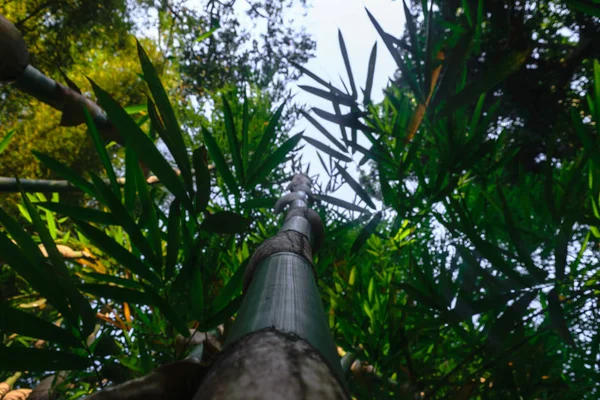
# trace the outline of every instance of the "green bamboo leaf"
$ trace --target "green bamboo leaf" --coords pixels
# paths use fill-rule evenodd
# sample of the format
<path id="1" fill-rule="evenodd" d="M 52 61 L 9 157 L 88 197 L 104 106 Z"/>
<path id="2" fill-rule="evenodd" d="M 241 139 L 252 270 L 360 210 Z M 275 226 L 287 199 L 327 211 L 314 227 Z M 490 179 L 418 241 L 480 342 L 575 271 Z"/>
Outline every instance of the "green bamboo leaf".
<path id="1" fill-rule="evenodd" d="M 203 321 L 204 317 L 204 288 L 202 276 L 202 272 L 199 265 L 193 267 L 191 275 L 192 275 L 190 285 L 190 305 L 191 315 L 198 321 Z"/>
<path id="2" fill-rule="evenodd" d="M 1 208 L 0 209 L 0 223 L 3 227 L 11 236 L 23 252 L 29 261 L 34 265 L 36 265 L 44 261 L 44 257 L 38 246 L 33 240 L 30 234 L 25 231 L 19 222 L 18 222 Z"/>
<path id="3" fill-rule="evenodd" d="M 482 113 L 483 106 L 485 102 L 486 93 L 482 93 L 479 97 L 478 101 L 472 116 L 471 119 L 469 126 L 471 135 L 475 135 L 479 121 L 480 118 Z"/>
<path id="4" fill-rule="evenodd" d="M 64 203 L 48 202 L 39 202 L 34 204 L 37 206 L 80 221 L 93 222 L 106 225 L 118 225 L 120 224 L 117 218 L 112 214 L 89 208 L 79 207 Z"/>
<path id="5" fill-rule="evenodd" d="M 376 133 L 376 130 L 363 124 L 359 120 L 360 114 L 356 112 L 352 112 L 347 114 L 332 114 L 323 110 L 316 108 L 312 108 L 312 111 L 320 117 L 326 120 L 337 124 L 341 126 L 359 130 L 363 132 L 369 132 Z"/>
<path id="6" fill-rule="evenodd" d="M 333 197 L 327 195 L 319 194 L 314 194 L 313 197 L 319 200 L 324 201 L 333 205 L 347 209 L 351 211 L 355 211 L 361 213 L 366 213 L 370 212 L 366 209 L 352 203 Z"/>
<path id="7" fill-rule="evenodd" d="M 136 338 L 136 340 L 140 357 L 140 362 L 141 370 L 142 374 L 146 374 L 150 373 L 153 368 L 152 361 L 145 343 L 144 338 L 139 335 Z"/>
<path id="8" fill-rule="evenodd" d="M 136 170 L 138 167 L 138 161 L 137 156 L 135 152 L 131 146 L 126 146 L 125 153 L 125 179 L 124 200 L 125 208 L 131 212 L 134 210 L 137 192 L 136 189 Z"/>
<path id="9" fill-rule="evenodd" d="M 92 362 L 91 359 L 63 351 L 58 351 L 43 349 L 16 347 L 0 347 L 0 371 L 22 371 L 37 372 L 58 371 L 81 370 L 89 368 Z"/>
<path id="10" fill-rule="evenodd" d="M 68 331 L 58 327 L 49 322 L 17 309 L 11 307 L 5 302 L 0 302 L 0 331 L 7 333 L 13 333 L 34 338 L 41 339 L 71 347 L 77 347 L 82 348 L 83 344 L 74 336 Z"/>
<path id="11" fill-rule="evenodd" d="M 246 188 L 251 188 L 255 186 L 266 178 L 272 170 L 283 163 L 288 155 L 296 146 L 302 137 L 303 133 L 299 133 L 288 139 L 268 157 L 266 159 L 263 164 L 256 168 L 255 172 L 248 178 L 247 184 Z"/>
<path id="12" fill-rule="evenodd" d="M 593 64 L 594 86 L 594 95 L 595 103 L 594 107 L 596 127 L 598 135 L 600 135 L 600 62 L 596 59 Z M 600 7 L 596 6 L 596 17 L 600 16 Z"/>
<path id="13" fill-rule="evenodd" d="M 341 153 L 335 150 L 315 139 L 308 137 L 304 137 L 303 139 L 310 144 L 320 150 L 326 153 L 330 156 L 338 160 L 348 162 L 352 162 L 352 158 Z"/>
<path id="14" fill-rule="evenodd" d="M 193 192 L 193 183 L 190 160 L 187 153 L 182 131 L 177 121 L 175 114 L 163 85 L 152 63 L 139 42 L 137 42 L 138 55 L 141 63 L 145 81 L 146 81 L 155 101 L 169 136 L 171 139 L 167 145 L 177 164 L 180 169 L 185 184 L 189 193 Z M 138 156 L 141 156 L 138 150 Z"/>
<path id="15" fill-rule="evenodd" d="M 130 115 L 136 114 L 144 112 L 147 112 L 147 104 L 140 104 L 138 105 L 128 106 L 123 109 Z"/>
<path id="16" fill-rule="evenodd" d="M 166 280 L 169 280 L 173 277 L 178 257 L 181 239 L 181 211 L 179 202 L 174 199 L 170 206 L 167 227 L 167 253 L 165 275 Z"/>
<path id="17" fill-rule="evenodd" d="M 204 322 L 201 323 L 199 329 L 204 332 L 214 329 L 228 320 L 238 311 L 241 305 L 243 298 L 244 297 L 240 295 L 234 299 L 226 306 L 210 316 L 211 317 L 206 318 Z"/>
<path id="18" fill-rule="evenodd" d="M 232 156 L 233 164 L 235 168 L 237 177 L 239 182 L 244 182 L 244 170 L 239 145 L 237 138 L 237 133 L 235 127 L 233 115 L 231 108 L 224 95 L 222 96 L 226 134 L 229 145 L 230 152 Z"/>
<path id="19" fill-rule="evenodd" d="M 240 197 L 239 187 L 233 176 L 217 143 L 208 130 L 203 127 L 202 129 L 205 143 L 208 150 L 213 160 L 218 171 L 229 190 L 236 198 Z"/>
<path id="20" fill-rule="evenodd" d="M 206 209 L 210 199 L 211 184 L 210 179 L 210 174 L 207 163 L 207 152 L 205 147 L 201 146 L 194 151 L 192 156 L 196 183 L 196 193 L 195 197 L 196 205 L 195 203 L 197 213 L 202 212 Z"/>
<path id="21" fill-rule="evenodd" d="M 571 108 L 571 117 L 573 126 L 583 145 L 585 151 L 593 161 L 596 166 L 600 166 L 600 153 L 596 150 L 598 149 L 597 142 L 589 133 L 587 130 L 588 126 L 584 125 L 576 109 Z"/>
<path id="22" fill-rule="evenodd" d="M 75 223 L 83 235 L 89 239 L 93 243 L 107 255 L 113 258 L 126 269 L 157 286 L 161 286 L 161 281 L 159 277 L 153 273 L 151 269 L 142 261 L 114 240 L 108 236 L 102 231 L 82 221 L 76 221 Z"/>
<path id="23" fill-rule="evenodd" d="M 295 63 L 296 62 L 291 62 L 291 64 L 300 70 L 300 71 L 308 76 L 320 84 L 327 88 L 332 92 L 336 93 L 339 95 L 346 95 L 341 91 L 312 72 L 299 64 Z"/>
<path id="24" fill-rule="evenodd" d="M 104 142 L 100 136 L 93 120 L 87 108 L 83 106 L 83 111 L 88 129 L 93 142 L 110 182 L 111 188 L 116 195 L 120 196 L 120 190 L 114 170 Z"/>
<path id="25" fill-rule="evenodd" d="M 31 256 L 25 249 L 21 249 L 15 244 L 2 232 L 0 232 L 0 247 L 2 250 L 2 258 L 4 262 L 11 266 L 11 268 L 24 278 L 31 286 L 35 290 L 42 296 L 46 298 L 73 326 L 77 326 L 77 322 L 72 315 L 65 295 L 61 291 L 57 282 L 58 278 L 54 272 L 49 270 L 49 266 L 44 263 L 36 261 L 34 262 L 30 261 Z M 39 252 L 39 248 L 35 251 Z"/>
<path id="26" fill-rule="evenodd" d="M 32 152 L 36 158 L 51 170 L 55 172 L 90 196 L 99 200 L 98 197 L 97 192 L 93 185 L 82 177 L 69 167 L 63 164 L 51 157 L 33 150 Z"/>
<path id="27" fill-rule="evenodd" d="M 209 215 L 205 218 L 200 226 L 200 229 L 210 232 L 224 234 L 229 234 L 240 233 L 247 229 L 250 221 L 249 219 L 230 211 L 220 211 Z"/>
<path id="28" fill-rule="evenodd" d="M 147 293 L 136 290 L 105 284 L 86 283 L 78 285 L 80 290 L 100 298 L 110 299 L 119 302 L 126 302 L 136 304 L 150 305 L 155 303 L 151 299 L 151 298 Z"/>
<path id="29" fill-rule="evenodd" d="M 146 286 L 145 290 L 152 300 L 153 304 L 155 304 L 167 320 L 180 334 L 186 338 L 190 336 L 190 333 L 186 323 L 176 311 L 169 304 L 169 303 L 151 288 Z"/>
<path id="30" fill-rule="evenodd" d="M 336 163 L 337 169 L 344 179 L 355 192 L 367 205 L 373 209 L 377 208 L 376 207 L 368 194 L 360 185 L 359 183 L 354 180 L 346 170 L 346 169 L 341 167 L 338 162 Z"/>
<path id="31" fill-rule="evenodd" d="M 396 48 L 393 42 L 393 37 L 385 32 L 377 21 L 370 12 L 366 9 L 367 14 L 379 35 L 380 35 L 396 64 L 399 68 L 403 63 L 400 54 Z"/>
<path id="32" fill-rule="evenodd" d="M 462 90 L 449 100 L 439 114 L 440 117 L 448 116 L 453 111 L 461 107 L 473 103 L 481 94 L 491 90 L 510 75 L 519 69 L 529 56 L 531 52 L 528 50 L 522 52 L 518 52 L 510 54 L 487 70 L 483 74 L 480 78 L 470 83 Z"/>
<path id="33" fill-rule="evenodd" d="M 321 89 L 306 85 L 299 85 L 297 86 L 307 92 L 329 101 L 343 105 L 348 106 L 356 106 L 356 101 L 346 94 L 342 95 L 333 92 L 329 92 Z"/>
<path id="34" fill-rule="evenodd" d="M 155 203 L 151 197 L 146 180 L 140 165 L 136 163 L 133 167 L 135 175 L 135 180 L 142 208 L 142 212 L 141 221 L 145 221 L 144 225 L 148 232 L 148 237 L 150 241 L 152 249 L 152 254 L 156 255 L 156 267 L 160 275 L 160 270 L 163 263 L 162 250 L 162 244 L 161 233 L 157 216 Z"/>
<path id="35" fill-rule="evenodd" d="M 309 114 L 303 110 L 299 112 L 328 139 L 334 144 L 343 152 L 347 152 L 348 150 L 347 148 L 336 139 L 317 121 Z"/>
<path id="36" fill-rule="evenodd" d="M 426 93 L 429 93 L 431 89 L 431 85 L 432 73 L 434 68 L 433 63 L 433 51 L 436 44 L 433 35 L 433 25 L 432 21 L 433 13 L 433 3 L 431 3 L 430 8 L 431 9 L 427 9 L 427 4 L 423 4 L 423 8 L 425 15 L 425 23 L 426 37 L 425 60 L 425 67 L 424 88 Z"/>
<path id="37" fill-rule="evenodd" d="M 241 294 L 243 283 L 243 279 L 246 268 L 250 258 L 247 258 L 237 269 L 221 290 L 220 290 L 210 306 L 210 314 L 213 315 L 220 311 L 236 297 Z"/>
<path id="38" fill-rule="evenodd" d="M 548 310 L 550 318 L 550 324 L 556 332 L 559 337 L 565 341 L 569 345 L 574 347 L 575 343 L 571 334 L 568 328 L 567 322 L 561 304 L 556 287 L 549 292 L 547 296 L 548 300 Z"/>
<path id="39" fill-rule="evenodd" d="M 357 98 L 357 92 L 355 83 L 347 50 L 343 36 L 341 30 L 338 29 L 338 37 L 339 43 L 347 73 L 349 78 L 350 85 L 351 87 L 353 100 Z"/>
<path id="40" fill-rule="evenodd" d="M 282 103 L 270 119 L 268 124 L 263 133 L 260 141 L 252 158 L 248 172 L 249 175 L 253 173 L 260 163 L 267 150 L 269 144 L 272 144 L 275 139 L 276 133 L 276 129 L 278 125 L 285 103 Z"/>
<path id="41" fill-rule="evenodd" d="M 440 305 L 436 302 L 434 297 L 430 294 L 424 293 L 411 284 L 405 283 L 400 283 L 396 285 L 401 289 L 404 290 L 407 294 L 409 296 L 414 300 L 424 306 L 434 310 L 440 310 Z"/>
<path id="42" fill-rule="evenodd" d="M 103 197 L 115 218 L 120 222 L 120 224 L 128 234 L 131 241 L 137 248 L 148 260 L 155 268 L 159 269 L 160 263 L 151 246 L 144 236 L 140 228 L 136 223 L 128 211 L 124 207 L 120 200 L 109 190 L 102 180 L 92 173 L 90 174 L 101 196 Z"/>
<path id="43" fill-rule="evenodd" d="M 254 209 L 263 208 L 272 209 L 275 205 L 278 199 L 271 197 L 258 197 L 260 198 L 251 199 L 247 200 L 241 204 L 241 209 Z"/>
<path id="44" fill-rule="evenodd" d="M 6 135 L 0 142 L 0 154 L 3 152 L 10 142 L 16 131 L 13 129 L 14 130 L 10 130 Z"/>
<path id="45" fill-rule="evenodd" d="M 68 299 L 73 316 L 81 318 L 82 324 L 82 334 L 87 335 L 93 331 L 95 323 L 95 313 L 87 300 L 75 287 L 71 280 L 64 260 L 46 226 L 43 222 L 36 209 L 31 203 L 24 192 L 21 190 L 22 199 L 31 217 L 34 226 L 44 246 L 52 265 L 52 269 L 56 273 L 60 287 L 64 294 Z"/>
<path id="46" fill-rule="evenodd" d="M 431 107 L 435 107 L 442 101 L 450 102 L 456 92 L 458 81 L 465 68 L 465 63 L 471 49 L 475 32 L 473 29 L 469 29 L 462 35 L 453 49 L 445 63 L 444 72 L 434 97 L 431 103 Z"/>
<path id="47" fill-rule="evenodd" d="M 110 119 L 125 138 L 127 146 L 131 146 L 136 153 L 139 159 L 145 163 L 155 174 L 160 180 L 163 185 L 176 197 L 181 201 L 183 205 L 191 211 L 193 211 L 193 205 L 184 188 L 179 178 L 173 169 L 156 147 L 152 141 L 140 128 L 135 122 L 110 95 L 90 80 L 100 104 L 107 113 Z"/>
<path id="48" fill-rule="evenodd" d="M 244 92 L 244 98 L 242 118 L 242 163 L 244 171 L 247 171 L 249 166 L 249 125 L 250 117 L 249 119 L 248 100 Z"/>
<path id="49" fill-rule="evenodd" d="M 487 346 L 492 349 L 493 352 L 501 349 L 505 338 L 510 334 L 517 324 L 522 323 L 522 318 L 525 314 L 531 302 L 537 297 L 538 289 L 532 291 L 524 294 L 509 307 L 504 312 L 502 315 L 490 328 L 487 340 Z"/>
<path id="50" fill-rule="evenodd" d="M 405 0 L 403 0 L 403 7 L 404 13 L 406 20 L 406 25 L 408 29 L 413 59 L 416 66 L 417 75 L 422 79 L 421 62 L 422 60 L 421 47 L 418 41 L 418 37 L 416 25 L 412 15 L 408 6 L 407 5 Z M 425 93 L 428 91 L 428 88 L 423 88 Z"/>
<path id="51" fill-rule="evenodd" d="M 365 89 L 363 92 L 364 99 L 363 100 L 364 104 L 368 104 L 371 103 L 371 95 L 373 83 L 377 53 L 377 42 L 375 42 L 371 51 L 368 64 L 368 69 L 365 87 Z"/>
<path id="52" fill-rule="evenodd" d="M 354 242 L 351 249 L 351 253 L 357 254 L 358 252 L 374 232 L 381 221 L 382 217 L 382 213 L 378 211 L 373 217 L 363 228 Z"/>
<path id="53" fill-rule="evenodd" d="M 130 279 L 122 278 L 117 276 L 92 272 L 87 273 L 83 273 L 84 276 L 90 278 L 94 282 L 106 283 L 110 283 L 137 291 L 143 290 L 143 286 L 139 283 Z"/>

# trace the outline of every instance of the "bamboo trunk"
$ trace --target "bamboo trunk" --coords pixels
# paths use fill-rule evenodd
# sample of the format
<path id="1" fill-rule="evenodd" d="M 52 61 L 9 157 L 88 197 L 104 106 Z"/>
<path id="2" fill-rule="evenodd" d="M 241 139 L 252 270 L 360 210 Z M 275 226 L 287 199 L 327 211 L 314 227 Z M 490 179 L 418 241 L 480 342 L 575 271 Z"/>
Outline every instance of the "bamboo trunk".
<path id="1" fill-rule="evenodd" d="M 322 230 L 321 222 L 316 213 L 308 208 L 311 182 L 306 175 L 300 174 L 295 176 L 289 188 L 293 194 L 284 197 L 290 207 L 282 228 L 276 236 L 266 241 L 254 254 L 248 266 L 244 284 L 245 296 L 237 318 L 226 340 L 224 352 L 206 375 L 195 396 L 195 400 L 240 399 L 325 399 L 348 399 L 348 394 L 340 363 L 316 284 L 316 274 L 312 261 L 311 238 L 321 234 Z"/>

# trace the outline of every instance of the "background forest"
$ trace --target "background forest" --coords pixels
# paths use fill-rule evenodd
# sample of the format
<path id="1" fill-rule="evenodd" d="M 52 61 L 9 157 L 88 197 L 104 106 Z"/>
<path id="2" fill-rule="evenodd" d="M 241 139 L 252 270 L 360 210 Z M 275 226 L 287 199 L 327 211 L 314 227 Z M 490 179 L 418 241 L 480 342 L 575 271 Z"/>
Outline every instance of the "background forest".
<path id="1" fill-rule="evenodd" d="M 193 8 L 186 1 L 0 0 L 0 14 L 15 24 L 28 46 L 30 65 L 99 103 L 119 134 L 108 138 L 90 119 L 76 126 L 67 126 L 65 115 L 19 90 L 19 83 L 0 86 L 0 380 L 0 399 L 18 399 L 77 398 L 149 373 L 161 365 L 193 354 L 207 365 L 216 358 L 241 302 L 242 278 L 248 258 L 259 244 L 276 233 L 281 222 L 272 209 L 294 173 L 307 172 L 317 183 L 314 208 L 326 224 L 325 242 L 315 257 L 320 292 L 353 399 L 600 399 L 600 252 L 600 4 L 593 0 L 536 1 L 468 0 L 396 2 L 399 18 L 404 11 L 406 22 L 401 38 L 389 34 L 367 10 L 379 39 L 367 60 L 367 77 L 355 76 L 349 56 L 353 46 L 339 34 L 340 55 L 345 65 L 341 80 L 333 83 L 303 67 L 317 46 L 301 22 L 306 0 L 197 1 Z M 378 58 L 388 52 L 398 67 L 381 94 L 373 85 Z M 299 88 L 330 104 L 327 110 L 297 103 L 293 95 L 301 74 L 315 82 Z M 294 126 L 307 120 L 319 135 L 308 136 Z M 10 53 L 0 45 L 0 65 Z"/>

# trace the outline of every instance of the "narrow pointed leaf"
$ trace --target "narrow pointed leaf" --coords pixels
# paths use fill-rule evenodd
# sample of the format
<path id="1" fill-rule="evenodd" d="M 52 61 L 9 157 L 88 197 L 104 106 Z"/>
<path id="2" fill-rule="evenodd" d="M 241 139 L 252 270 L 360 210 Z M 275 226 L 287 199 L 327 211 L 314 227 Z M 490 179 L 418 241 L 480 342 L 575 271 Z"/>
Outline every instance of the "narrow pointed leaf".
<path id="1" fill-rule="evenodd" d="M 10 131 L 5 135 L 5 136 L 0 142 L 0 153 L 2 153 L 3 152 L 10 142 L 16 131 L 14 129 Z"/>
<path id="2" fill-rule="evenodd" d="M 274 207 L 278 199 L 271 197 L 258 197 L 260 198 L 251 199 L 247 200 L 241 204 L 241 209 L 249 209 L 266 208 L 270 209 Z"/>
<path id="3" fill-rule="evenodd" d="M 366 204 L 370 207 L 374 209 L 376 208 L 370 197 L 367 192 L 363 189 L 361 185 L 353 179 L 347 171 L 338 164 L 336 164 L 338 172 L 341 174 L 345 181 Z"/>
<path id="4" fill-rule="evenodd" d="M 201 212 L 205 210 L 209 202 L 211 189 L 210 174 L 207 163 L 207 153 L 206 148 L 202 146 L 193 151 L 193 163 L 195 176 L 196 190 L 195 200 L 196 212 Z"/>
<path id="5" fill-rule="evenodd" d="M 364 97 L 364 103 L 368 105 L 371 101 L 371 95 L 374 77 L 375 67 L 377 55 L 377 42 L 375 42 L 371 51 L 368 64 L 367 78 L 366 79 L 365 89 L 363 93 Z"/>
<path id="6" fill-rule="evenodd" d="M 278 125 L 285 103 L 282 103 L 270 119 L 268 124 L 263 133 L 261 139 L 251 160 L 249 169 L 248 173 L 249 175 L 253 173 L 260 163 L 268 148 L 269 144 L 272 144 L 276 136 L 276 129 Z"/>
<path id="7" fill-rule="evenodd" d="M 190 284 L 190 298 L 189 296 L 191 315 L 198 321 L 203 321 L 204 317 L 204 288 L 202 276 L 202 272 L 199 266 L 195 266 L 192 271 L 192 276 Z"/>
<path id="8" fill-rule="evenodd" d="M 142 208 L 142 216 L 145 223 L 143 226 L 147 229 L 149 242 L 152 249 L 152 253 L 156 259 L 156 268 L 157 272 L 162 273 L 161 268 L 163 261 L 161 233 L 157 216 L 155 203 L 152 199 L 141 168 L 138 163 L 134 167 L 135 175 L 136 173 L 135 180 Z"/>
<path id="9" fill-rule="evenodd" d="M 63 164 L 51 157 L 36 151 L 32 151 L 35 157 L 39 160 L 51 170 L 55 172 L 90 196 L 97 199 L 98 197 L 97 192 L 93 185 L 82 177 L 69 167 Z"/>
<path id="10" fill-rule="evenodd" d="M 244 171 L 247 171 L 249 166 L 249 124 L 250 120 L 249 115 L 249 109 L 248 100 L 244 94 L 244 99 L 242 117 L 242 132 L 241 130 L 242 138 L 242 163 Z"/>
<path id="11" fill-rule="evenodd" d="M 328 92 L 324 90 L 310 86 L 306 85 L 299 85 L 297 86 L 307 92 L 329 101 L 343 105 L 348 106 L 353 106 L 357 104 L 350 96 L 346 95 L 340 95 L 333 92 Z"/>
<path id="12" fill-rule="evenodd" d="M 139 159 L 152 170 L 166 188 L 176 197 L 191 211 L 193 211 L 193 205 L 184 188 L 180 179 L 171 166 L 156 147 L 152 141 L 140 128 L 135 122 L 111 96 L 92 81 L 91 82 L 100 104 L 107 113 L 110 119 L 125 138 L 127 146 L 131 146 L 135 151 Z"/>
<path id="13" fill-rule="evenodd" d="M 230 151 L 238 180 L 240 182 L 244 183 L 244 170 L 238 140 L 231 108 L 225 97 L 222 97 L 223 103 L 225 125 L 225 129 Z"/>
<path id="14" fill-rule="evenodd" d="M 76 225 L 83 234 L 85 236 L 100 249 L 120 264 L 127 269 L 152 283 L 154 285 L 161 285 L 160 278 L 154 274 L 148 266 L 141 260 L 102 231 L 84 222 L 76 221 Z"/>
<path id="15" fill-rule="evenodd" d="M 338 39 L 344 62 L 349 79 L 350 84 L 352 92 L 352 96 L 355 100 L 357 97 L 357 92 L 355 83 L 348 54 L 341 30 L 338 29 Z"/>
<path id="16" fill-rule="evenodd" d="M 420 45 L 418 41 L 417 29 L 412 15 L 409 8 L 406 3 L 406 0 L 403 0 L 403 8 L 410 39 L 413 58 L 416 66 L 417 75 L 421 80 L 422 78 L 421 63 L 422 57 Z M 427 91 L 427 88 L 424 89 Z"/>
<path id="17" fill-rule="evenodd" d="M 290 63 L 293 65 L 297 68 L 303 73 L 310 77 L 317 82 L 327 88 L 331 91 L 340 95 L 344 95 L 344 93 L 335 87 L 304 67 L 299 64 L 292 62 Z"/>
<path id="18" fill-rule="evenodd" d="M 369 238 L 375 231 L 380 222 L 381 222 L 382 216 L 381 212 L 379 212 L 373 216 L 373 217 L 363 228 L 354 242 L 351 249 L 351 253 L 355 254 L 359 251 Z"/>
<path id="19" fill-rule="evenodd" d="M 106 172 L 110 182 L 111 188 L 116 195 L 120 196 L 120 190 L 112 164 L 104 143 L 98 132 L 94 122 L 87 108 L 83 107 L 83 111 L 88 129 L 94 145 Z"/>
<path id="20" fill-rule="evenodd" d="M 125 208 L 130 211 L 134 210 L 137 192 L 136 189 L 136 171 L 138 163 L 137 155 L 131 146 L 126 146 L 125 153 L 125 177 L 124 200 Z"/>
<path id="21" fill-rule="evenodd" d="M 59 351 L 43 349 L 16 347 L 0 347 L 0 371 L 22 371 L 37 372 L 58 371 L 81 370 L 89 368 L 92 362 L 91 359 L 63 351 Z"/>
<path id="22" fill-rule="evenodd" d="M 352 158 L 341 153 L 322 143 L 315 139 L 308 137 L 304 137 L 303 139 L 310 144 L 320 150 L 326 153 L 330 156 L 337 160 L 348 162 L 352 162 Z"/>
<path id="23" fill-rule="evenodd" d="M 205 319 L 205 321 L 200 324 L 201 331 L 209 331 L 217 327 L 225 322 L 233 316 L 239 309 L 243 300 L 243 296 L 240 295 L 234 299 L 226 306 Z"/>
<path id="24" fill-rule="evenodd" d="M 175 266 L 177 262 L 181 239 L 181 211 L 179 202 L 175 199 L 170 205 L 167 228 L 167 252 L 165 276 L 166 280 L 170 280 L 174 276 Z"/>
<path id="25" fill-rule="evenodd" d="M 191 194 L 193 186 L 193 182 L 190 163 L 181 129 L 176 119 L 175 114 L 161 81 L 152 63 L 139 42 L 137 42 L 138 55 L 141 63 L 145 81 L 146 81 L 155 101 L 167 131 L 171 139 L 169 149 L 181 171 L 182 176 L 188 190 Z"/>
<path id="26" fill-rule="evenodd" d="M 146 293 L 136 290 L 114 286 L 107 284 L 82 284 L 78 286 L 82 291 L 101 298 L 110 299 L 119 302 L 125 302 L 146 305 L 154 304 L 150 296 Z"/>
<path id="27" fill-rule="evenodd" d="M 207 129 L 203 128 L 203 135 L 206 146 L 215 164 L 217 170 L 231 193 L 238 199 L 240 195 L 239 188 L 235 179 L 232 174 L 226 161 L 216 141 Z"/>
<path id="28" fill-rule="evenodd" d="M 34 203 L 37 206 L 77 220 L 108 225 L 121 225 L 117 218 L 112 214 L 89 208 L 79 207 L 63 203 L 45 202 Z"/>
<path id="29" fill-rule="evenodd" d="M 249 219 L 230 211 L 220 211 L 216 213 L 208 215 L 201 224 L 200 229 L 215 233 L 228 234 L 239 233 L 244 231 L 248 227 Z"/>
<path id="30" fill-rule="evenodd" d="M 290 152 L 295 148 L 302 137 L 302 133 L 299 133 L 288 139 L 263 162 L 248 179 L 246 188 L 250 188 L 263 181 L 269 174 L 275 168 L 283 163 Z"/>
<path id="31" fill-rule="evenodd" d="M 352 203 L 331 196 L 320 194 L 314 194 L 313 196 L 317 199 L 331 204 L 340 207 L 347 209 L 351 211 L 355 211 L 361 213 L 366 213 L 370 212 L 366 209 Z"/>
<path id="32" fill-rule="evenodd" d="M 342 151 L 347 153 L 348 149 L 336 139 L 317 121 L 308 113 L 301 109 L 300 113 L 314 126 L 328 139 L 340 149 Z"/>
<path id="33" fill-rule="evenodd" d="M 5 302 L 0 302 L 0 331 L 7 333 L 13 333 L 34 338 L 41 339 L 71 347 L 83 347 L 82 343 L 68 331 L 58 327 L 51 323 L 28 313 L 16 309 L 11 307 Z"/>
<path id="34" fill-rule="evenodd" d="M 554 288 L 547 294 L 548 300 L 548 313 L 549 311 L 551 325 L 561 339 L 571 346 L 575 346 L 575 343 L 569 330 L 566 320 L 556 288 Z"/>
<path id="35" fill-rule="evenodd" d="M 181 335 L 185 337 L 189 337 L 190 333 L 186 323 L 177 312 L 175 309 L 170 306 L 168 302 L 151 288 L 146 287 L 146 292 L 150 297 L 153 303 L 157 306 L 160 311 L 171 324 Z"/>
<path id="36" fill-rule="evenodd" d="M 314 113 L 320 117 L 331 122 L 333 122 L 342 126 L 348 127 L 353 129 L 357 129 L 364 132 L 376 132 L 376 130 L 360 122 L 359 119 L 358 113 L 354 112 L 348 114 L 336 115 L 317 108 L 313 108 Z"/>
<path id="37" fill-rule="evenodd" d="M 366 11 L 369 18 L 373 24 L 376 30 L 384 42 L 396 64 L 399 68 L 403 63 L 403 62 L 398 51 L 395 46 L 390 35 L 385 32 L 377 21 L 367 9 Z"/>
<path id="38" fill-rule="evenodd" d="M 215 314 L 222 309 L 239 295 L 241 294 L 243 283 L 243 279 L 246 267 L 250 259 L 248 257 L 237 269 L 215 298 L 210 306 L 211 314 Z"/>

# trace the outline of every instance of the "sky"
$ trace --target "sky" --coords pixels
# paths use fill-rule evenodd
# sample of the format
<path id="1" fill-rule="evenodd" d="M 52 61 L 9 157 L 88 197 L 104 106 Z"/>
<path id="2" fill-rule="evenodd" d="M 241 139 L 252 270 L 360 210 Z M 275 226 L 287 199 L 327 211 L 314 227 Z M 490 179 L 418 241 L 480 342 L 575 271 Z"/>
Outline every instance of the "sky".
<path id="1" fill-rule="evenodd" d="M 397 37 L 402 36 L 405 20 L 402 2 L 386 0 L 313 0 L 306 17 L 298 17 L 298 23 L 306 27 L 307 31 L 312 34 L 317 46 L 315 57 L 308 62 L 305 67 L 327 81 L 331 81 L 336 87 L 343 88 L 340 82 L 340 75 L 349 87 L 348 78 L 339 46 L 338 29 L 343 33 L 358 91 L 362 95 L 360 88 L 364 88 L 367 74 L 369 56 L 374 42 L 378 42 L 377 58 L 372 93 L 372 97 L 375 102 L 382 100 L 382 91 L 388 80 L 394 73 L 396 69 L 395 63 L 377 33 L 367 15 L 365 7 L 370 11 L 385 31 Z M 292 90 L 297 93 L 295 100 L 299 103 L 333 112 L 330 102 L 323 100 L 298 88 L 298 85 L 308 85 L 320 87 L 320 85 L 307 76 L 302 76 L 298 82 L 292 83 Z M 317 158 L 315 149 L 307 144 L 303 150 L 303 159 L 311 164 L 310 174 L 319 173 L 324 179 L 320 179 L 321 183 L 326 183 L 326 174 Z M 301 120 L 292 134 L 306 129 L 305 134 L 327 144 L 327 140 L 306 120 Z M 335 195 L 348 201 L 354 200 L 354 192 L 345 184 Z M 317 118 L 338 140 L 341 135 L 338 127 Z M 349 166 L 348 172 L 356 178 L 358 174 L 354 166 L 359 165 L 357 159 L 353 166 Z M 323 157 L 326 162 L 328 157 Z"/>

